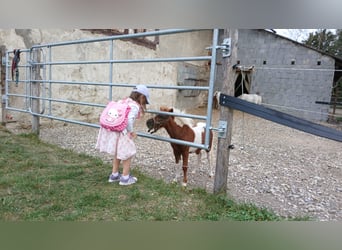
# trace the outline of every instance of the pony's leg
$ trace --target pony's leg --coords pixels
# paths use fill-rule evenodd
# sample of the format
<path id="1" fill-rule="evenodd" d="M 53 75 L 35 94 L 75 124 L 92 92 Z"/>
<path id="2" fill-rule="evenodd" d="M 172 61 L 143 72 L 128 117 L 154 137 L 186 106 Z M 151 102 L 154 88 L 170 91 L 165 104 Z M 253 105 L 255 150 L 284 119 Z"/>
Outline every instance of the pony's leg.
<path id="1" fill-rule="evenodd" d="M 183 165 L 182 170 L 183 168 L 183 181 L 182 186 L 185 187 L 187 186 L 187 172 L 188 166 Z"/>
<path id="2" fill-rule="evenodd" d="M 183 165 L 182 170 L 183 168 L 183 181 L 182 186 L 185 187 L 187 186 L 187 177 L 188 163 L 189 155 L 189 151 L 185 152 L 184 151 L 182 155 L 183 157 Z"/>
<path id="3" fill-rule="evenodd" d="M 174 177 L 172 181 L 172 182 L 177 183 L 178 181 L 179 176 L 180 178 L 179 170 L 180 172 L 180 164 L 176 163 L 175 165 L 174 163 Z"/>
<path id="4" fill-rule="evenodd" d="M 202 156 L 200 151 L 198 155 L 197 153 L 197 165 L 194 169 L 193 167 L 192 174 L 195 174 L 196 173 L 196 169 L 199 168 L 200 170 L 201 162 L 201 156 Z"/>
<path id="5" fill-rule="evenodd" d="M 178 172 L 182 171 L 180 169 L 180 163 L 179 165 L 181 158 L 181 154 L 177 151 L 175 149 L 173 145 L 173 150 L 175 158 L 175 163 L 177 164 L 174 164 L 174 177 L 172 181 L 172 182 L 177 183 L 178 181 L 178 177 L 179 179 L 180 173 Z"/>

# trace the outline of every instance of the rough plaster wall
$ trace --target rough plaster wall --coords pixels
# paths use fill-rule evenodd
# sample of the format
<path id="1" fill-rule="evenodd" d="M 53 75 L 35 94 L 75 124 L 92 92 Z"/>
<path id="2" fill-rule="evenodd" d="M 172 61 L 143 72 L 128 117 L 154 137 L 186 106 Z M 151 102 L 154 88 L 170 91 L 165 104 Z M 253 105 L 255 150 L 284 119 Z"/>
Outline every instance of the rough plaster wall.
<path id="1" fill-rule="evenodd" d="M 202 56 L 207 56 L 208 52 L 207 47 L 211 46 L 212 42 L 212 30 L 204 30 L 188 33 L 182 33 L 175 35 L 160 36 L 160 44 L 158 47 L 158 52 L 161 57 L 179 57 Z M 209 68 L 206 61 L 194 61 L 192 62 L 183 62 L 173 63 L 175 72 L 176 73 L 174 81 L 172 85 L 208 86 L 209 82 Z M 192 91 L 186 90 L 173 90 L 175 97 L 173 100 L 172 106 L 182 109 L 191 108 L 206 105 L 207 97 L 207 91 L 196 92 L 195 94 L 188 94 Z M 197 79 L 193 82 L 188 80 L 189 79 Z"/>
<path id="2" fill-rule="evenodd" d="M 263 31 L 251 30 L 239 30 L 239 47 L 238 58 L 243 66 L 255 65 L 257 69 L 253 74 L 252 81 L 252 93 L 260 92 L 263 97 L 263 102 L 269 104 L 280 106 L 290 107 L 298 110 L 287 109 L 278 107 L 270 107 L 310 120 L 327 120 L 327 116 L 329 109 L 328 105 L 323 105 L 315 104 L 315 101 L 330 101 L 331 89 L 333 78 L 333 71 L 319 71 L 319 69 L 334 69 L 334 59 L 317 52 L 296 44 L 292 42 L 267 33 Z M 291 70 L 300 68 L 309 69 L 315 70 Z M 317 61 L 321 61 L 321 65 L 317 66 Z M 294 59 L 295 65 L 290 64 Z M 282 70 L 271 69 L 273 68 L 281 68 Z M 266 60 L 266 66 L 262 63 Z"/>
<path id="3" fill-rule="evenodd" d="M 205 48 L 211 44 L 211 31 L 189 33 L 166 36 L 160 36 L 160 42 L 155 51 L 151 49 L 128 42 L 117 40 L 115 44 L 114 55 L 115 59 L 153 58 L 158 57 L 174 57 L 207 55 Z M 167 63 L 123 64 L 115 64 L 112 69 L 113 73 L 113 83 L 127 84 L 168 85 L 173 86 L 177 84 L 179 67 L 183 67 L 182 63 Z M 24 30 L 17 29 L 15 30 L 0 30 L 0 43 L 5 45 L 7 49 L 11 50 L 15 48 L 30 48 L 35 44 L 43 44 L 79 40 L 103 36 L 75 29 L 34 29 Z M 78 81 L 104 83 L 109 83 L 109 64 L 96 64 L 94 65 L 72 65 L 52 66 L 52 80 L 67 81 Z M 95 43 L 52 47 L 52 61 L 109 60 L 109 42 L 97 42 Z M 87 85 L 53 84 L 51 98 L 102 104 L 106 104 L 109 96 L 109 87 L 103 87 Z M 54 102 L 52 106 L 51 115 L 91 122 L 97 122 L 101 109 L 82 105 L 68 105 Z M 177 90 L 161 89 L 151 89 L 151 96 L 152 104 L 148 107 L 155 110 L 161 105 L 177 106 L 181 108 L 185 106 L 189 107 L 188 99 L 180 96 Z M 113 100 L 128 95 L 132 88 L 114 87 L 112 91 Z M 12 93 L 24 93 L 26 87 L 22 84 L 17 87 L 12 84 L 10 88 Z M 26 121 L 31 121 L 22 113 L 14 112 L 15 120 Z M 189 103 L 198 106 L 203 100 L 203 96 L 200 95 Z M 25 106 L 22 100 L 13 100 L 11 104 L 21 107 Z M 195 65 L 205 67 L 205 62 L 193 62 Z M 48 94 L 49 89 L 47 83 L 42 89 Z M 48 103 L 42 103 L 42 110 L 44 105 L 47 114 Z M 25 63 L 24 54 L 20 63 Z M 44 50 L 44 55 L 49 55 L 48 51 Z M 21 78 L 24 77 L 21 71 Z"/>
<path id="4" fill-rule="evenodd" d="M 42 38 L 42 35 L 39 29 L 15 29 L 15 33 L 20 37 L 22 38 L 25 45 L 25 48 L 30 48 L 34 45 L 40 43 Z"/>

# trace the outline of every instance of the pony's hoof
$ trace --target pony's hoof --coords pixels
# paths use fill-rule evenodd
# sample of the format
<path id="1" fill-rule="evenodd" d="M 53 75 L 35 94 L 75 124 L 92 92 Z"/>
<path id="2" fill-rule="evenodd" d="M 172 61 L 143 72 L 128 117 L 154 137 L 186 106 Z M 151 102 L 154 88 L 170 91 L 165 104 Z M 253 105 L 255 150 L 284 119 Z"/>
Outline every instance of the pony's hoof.
<path id="1" fill-rule="evenodd" d="M 182 186 L 183 187 L 187 187 L 187 183 L 184 183 L 183 181 Z"/>

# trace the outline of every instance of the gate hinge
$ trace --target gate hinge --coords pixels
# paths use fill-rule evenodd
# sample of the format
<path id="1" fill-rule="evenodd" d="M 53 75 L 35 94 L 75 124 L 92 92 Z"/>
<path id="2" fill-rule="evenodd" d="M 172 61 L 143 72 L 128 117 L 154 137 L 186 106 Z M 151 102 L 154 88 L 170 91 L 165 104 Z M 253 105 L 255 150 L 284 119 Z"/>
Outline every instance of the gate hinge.
<path id="1" fill-rule="evenodd" d="M 218 132 L 218 137 L 221 138 L 226 138 L 227 126 L 227 121 L 224 121 L 220 120 L 218 126 L 218 128 L 212 128 L 210 129 Z"/>
<path id="2" fill-rule="evenodd" d="M 222 41 L 224 42 L 220 45 L 216 46 L 216 49 L 218 49 L 222 50 L 222 56 L 223 58 L 228 57 L 231 55 L 231 38 L 226 38 Z M 205 48 L 208 50 L 213 48 L 211 47 L 213 46 Z"/>

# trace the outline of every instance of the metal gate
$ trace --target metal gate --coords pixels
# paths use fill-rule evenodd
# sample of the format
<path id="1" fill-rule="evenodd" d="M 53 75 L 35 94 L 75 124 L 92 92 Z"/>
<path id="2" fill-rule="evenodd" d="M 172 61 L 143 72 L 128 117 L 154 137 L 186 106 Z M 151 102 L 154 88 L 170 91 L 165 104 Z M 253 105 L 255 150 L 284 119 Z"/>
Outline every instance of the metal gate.
<path id="1" fill-rule="evenodd" d="M 5 63 L 6 67 L 6 90 L 5 97 L 6 109 L 11 111 L 22 112 L 32 115 L 32 126 L 33 130 L 39 128 L 39 118 L 46 118 L 65 122 L 94 127 L 99 127 L 98 123 L 90 123 L 56 115 L 54 113 L 54 105 L 57 103 L 62 103 L 66 105 L 79 105 L 90 107 L 104 108 L 106 104 L 94 103 L 72 98 L 66 99 L 54 98 L 53 93 L 58 89 L 57 85 L 73 87 L 92 86 L 95 88 L 103 87 L 107 88 L 107 94 L 108 98 L 105 103 L 113 98 L 113 88 L 118 87 L 132 87 L 136 84 L 131 84 L 117 83 L 113 81 L 113 69 L 115 65 L 134 63 L 145 64 L 159 62 L 179 62 L 206 61 L 210 62 L 209 82 L 207 86 L 182 86 L 150 84 L 144 84 L 149 88 L 206 91 L 208 92 L 208 97 L 207 112 L 206 116 L 187 114 L 174 113 L 173 115 L 203 120 L 206 122 L 206 136 L 204 144 L 197 144 L 179 140 L 157 136 L 139 132 L 138 135 L 143 137 L 181 144 L 206 149 L 209 147 L 209 130 L 216 129 L 211 127 L 212 113 L 212 104 L 215 79 L 217 49 L 223 48 L 226 57 L 228 45 L 222 46 L 218 46 L 218 41 L 219 29 L 213 30 L 212 47 L 202 49 L 211 49 L 211 55 L 205 56 L 178 57 L 170 58 L 157 58 L 119 59 L 115 57 L 115 42 L 120 39 L 124 39 L 154 36 L 159 36 L 196 31 L 201 30 L 192 30 L 175 29 L 104 37 L 91 39 L 35 45 L 32 48 L 20 50 L 20 62 L 15 70 L 18 70 L 19 74 L 13 73 L 13 66 L 10 58 L 14 57 L 14 51 L 7 51 Z M 106 65 L 107 69 L 107 80 L 99 82 L 83 80 L 54 79 L 54 72 L 62 68 L 66 71 L 65 75 L 69 74 L 67 70 L 71 68 L 75 65 Z M 74 60 L 70 54 L 64 58 L 57 58 L 54 51 L 58 49 L 67 50 L 70 45 L 77 46 L 82 49 L 83 44 L 95 43 L 99 46 L 107 46 L 109 53 L 107 59 L 101 58 L 94 60 L 90 60 L 86 58 L 83 60 Z M 168 113 L 155 110 L 147 110 L 148 113 Z M 15 105 L 20 98 L 21 106 Z M 25 86 L 21 88 L 12 87 L 20 85 Z M 22 89 L 24 92 L 18 92 L 17 90 Z"/>

